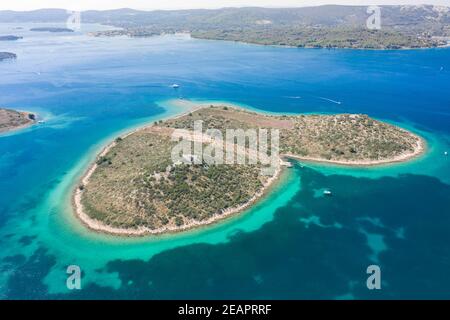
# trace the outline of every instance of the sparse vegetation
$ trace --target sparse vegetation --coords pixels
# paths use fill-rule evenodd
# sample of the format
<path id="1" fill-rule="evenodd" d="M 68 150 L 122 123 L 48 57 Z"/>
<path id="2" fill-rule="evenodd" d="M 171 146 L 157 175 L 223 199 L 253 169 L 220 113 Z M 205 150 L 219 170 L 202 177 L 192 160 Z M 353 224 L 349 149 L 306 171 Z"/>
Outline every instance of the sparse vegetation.
<path id="1" fill-rule="evenodd" d="M 12 130 L 24 127 L 32 124 L 35 120 L 36 116 L 33 114 L 25 112 L 21 112 L 9 109 L 0 108 L 0 133 L 3 132 Z"/>
<path id="2" fill-rule="evenodd" d="M 173 164 L 171 158 L 171 150 L 176 143 L 170 139 L 174 128 L 193 129 L 194 120 L 203 120 L 203 129 L 218 128 L 224 132 L 226 129 L 275 128 L 280 130 L 280 153 L 303 157 L 309 157 L 335 161 L 357 161 L 390 159 L 402 154 L 414 153 L 419 138 L 399 128 L 372 119 L 365 115 L 340 114 L 336 115 L 270 116 L 223 106 L 215 106 L 201 109 L 181 117 L 165 121 L 164 125 L 152 126 L 129 135 L 97 159 L 97 167 L 89 179 L 89 183 L 83 186 L 81 202 L 85 211 L 90 217 L 100 221 L 109 226 L 128 229 L 135 229 L 141 227 L 156 229 L 167 226 L 178 227 L 195 222 L 202 222 L 222 213 L 228 209 L 238 207 L 246 203 L 257 193 L 261 191 L 268 178 L 261 174 L 261 165 L 208 165 L 204 162 L 199 164 Z"/>

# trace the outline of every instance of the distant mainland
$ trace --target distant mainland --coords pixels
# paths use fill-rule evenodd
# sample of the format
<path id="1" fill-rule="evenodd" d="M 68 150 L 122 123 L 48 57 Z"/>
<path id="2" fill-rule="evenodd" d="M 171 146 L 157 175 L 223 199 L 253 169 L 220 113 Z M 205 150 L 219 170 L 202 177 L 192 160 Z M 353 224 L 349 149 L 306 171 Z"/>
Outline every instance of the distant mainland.
<path id="1" fill-rule="evenodd" d="M 450 7 L 429 5 L 389 5 L 376 7 L 335 5 L 325 5 L 298 8 L 270 8 L 254 7 L 190 10 L 143 11 L 130 9 L 125 9 L 98 11 L 94 10 L 82 12 L 83 22 L 112 26 L 118 29 L 89 33 L 95 36 L 114 36 L 123 35 L 133 37 L 150 37 L 158 35 L 181 33 L 189 33 L 193 38 L 234 41 L 264 45 L 271 45 L 306 48 L 320 48 L 383 49 L 404 49 L 446 47 L 450 42 Z M 66 10 L 56 9 L 43 9 L 38 11 L 19 12 L 9 11 L 0 11 L 0 22 L 16 23 L 20 22 L 53 23 L 65 23 L 69 15 Z M 68 32 L 74 31 L 66 28 L 34 28 L 33 31 Z"/>
<path id="2" fill-rule="evenodd" d="M 109 30 L 90 33 L 95 36 L 114 36 L 123 35 L 133 37 L 151 37 L 157 35 L 180 33 L 188 33 L 194 38 L 200 39 L 233 41 L 263 45 L 272 45 L 305 48 L 318 48 L 381 49 L 390 50 L 401 49 L 430 48 L 447 46 L 450 41 L 450 7 L 426 5 L 382 6 L 371 9 L 365 6 L 350 6 L 326 5 L 322 6 L 297 8 L 260 8 L 256 7 L 240 8 L 227 8 L 212 10 L 194 10 L 154 12 L 145 12 L 134 10 L 120 10 L 113 12 L 90 12 L 88 17 L 91 21 L 99 22 L 121 28 L 117 30 Z M 370 26 L 370 20 L 375 18 L 377 11 L 382 19 L 379 26 Z"/>
<path id="3" fill-rule="evenodd" d="M 73 191 L 73 203 L 76 216 L 92 230 L 118 235 L 135 236 L 176 232 L 206 225 L 239 213 L 258 201 L 278 179 L 283 168 L 290 165 L 286 159 L 297 159 L 301 161 L 317 161 L 352 166 L 371 166 L 406 161 L 422 154 L 425 149 L 425 141 L 420 137 L 401 128 L 358 114 L 275 116 L 257 113 L 226 105 L 214 106 L 199 106 L 186 114 L 150 125 L 118 138 L 104 149 L 83 176 Z M 196 120 L 202 120 L 206 128 L 217 128 L 221 130 L 240 128 L 249 129 L 278 129 L 280 133 L 279 158 L 275 169 L 271 175 L 261 174 L 262 163 L 235 165 L 231 164 L 209 165 L 204 162 L 193 164 L 174 164 L 171 159 L 171 151 L 176 143 L 171 140 L 171 134 L 177 129 L 192 130 Z M 212 143 L 208 134 L 203 134 L 201 141 L 205 146 Z M 236 149 L 236 154 L 240 152 L 247 154 L 254 151 Z"/>

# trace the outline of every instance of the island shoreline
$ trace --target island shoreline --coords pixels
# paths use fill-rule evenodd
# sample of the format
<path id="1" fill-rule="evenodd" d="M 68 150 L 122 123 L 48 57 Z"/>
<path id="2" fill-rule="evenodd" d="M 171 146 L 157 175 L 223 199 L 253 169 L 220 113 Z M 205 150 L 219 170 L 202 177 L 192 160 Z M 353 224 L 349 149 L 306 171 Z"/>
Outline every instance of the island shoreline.
<path id="1" fill-rule="evenodd" d="M 29 120 L 28 122 L 18 126 L 6 128 L 7 129 L 0 129 L 0 136 L 6 134 L 11 133 L 25 129 L 30 127 L 36 124 L 37 122 L 37 120 L 31 120 L 33 119 L 29 118 L 29 115 L 34 115 L 35 117 L 37 116 L 36 113 L 27 111 L 16 111 L 18 112 L 24 116 Z"/>
<path id="2" fill-rule="evenodd" d="M 307 157 L 303 157 L 295 155 L 289 154 L 282 154 L 281 156 L 286 158 L 309 163 L 315 163 L 326 164 L 345 167 L 358 167 L 363 168 L 376 167 L 393 164 L 404 163 L 420 157 L 425 154 L 428 148 L 425 139 L 419 136 L 415 135 L 418 139 L 418 143 L 414 149 L 414 152 L 409 154 L 403 154 L 395 157 L 391 159 L 378 160 L 360 161 L 350 161 L 330 160 L 317 158 Z M 414 133 L 408 132 L 412 135 Z"/>
<path id="3" fill-rule="evenodd" d="M 284 171 L 285 166 L 279 165 L 273 176 L 269 178 L 258 193 L 253 196 L 250 200 L 238 207 L 231 208 L 227 209 L 221 214 L 216 213 L 210 218 L 204 221 L 198 222 L 194 222 L 178 227 L 166 227 L 154 229 L 144 228 L 132 229 L 112 227 L 90 217 L 85 213 L 81 201 L 82 191 L 79 187 L 79 184 L 72 188 L 72 209 L 75 215 L 80 222 L 89 229 L 94 231 L 116 236 L 129 237 L 135 237 L 156 236 L 170 234 L 175 234 L 192 230 L 197 228 L 204 227 L 225 221 L 236 216 L 267 196 L 272 188 L 275 188 L 278 184 Z M 87 184 L 90 177 L 98 166 L 94 161 L 80 181 L 83 185 Z M 103 150 L 98 156 L 104 155 L 115 145 L 115 141 L 103 149 Z"/>
<path id="4" fill-rule="evenodd" d="M 398 128 L 418 138 L 418 142 L 412 153 L 400 155 L 392 159 L 375 160 L 365 161 L 347 161 L 331 160 L 307 157 L 303 157 L 289 154 L 280 154 L 280 165 L 276 167 L 275 173 L 264 184 L 260 191 L 253 196 L 249 201 L 237 207 L 225 209 L 221 214 L 216 213 L 208 219 L 203 221 L 195 221 L 182 226 L 170 227 L 165 227 L 154 229 L 150 229 L 146 227 L 142 227 L 134 229 L 108 226 L 102 222 L 92 218 L 85 213 L 81 200 L 83 191 L 80 186 L 86 186 L 98 165 L 95 161 L 89 165 L 77 182 L 72 188 L 71 194 L 72 211 L 75 216 L 84 226 L 93 231 L 114 236 L 129 237 L 159 236 L 169 234 L 173 234 L 190 231 L 190 230 L 215 224 L 234 217 L 248 209 L 268 195 L 270 190 L 278 185 L 280 178 L 286 167 L 282 165 L 283 159 L 291 159 L 297 161 L 320 163 L 349 167 L 372 167 L 405 162 L 419 157 L 425 153 L 427 148 L 426 141 L 421 137 L 405 129 L 395 126 Z M 211 104 L 205 103 L 192 108 L 187 111 L 175 116 L 164 119 L 177 119 L 197 110 L 206 108 Z M 108 144 L 97 154 L 96 158 L 104 156 L 117 144 L 115 140 Z M 152 127 L 154 123 L 144 125 L 120 136 L 122 139 L 142 130 Z M 249 111 L 241 107 L 227 104 L 228 107 L 240 110 Z"/>

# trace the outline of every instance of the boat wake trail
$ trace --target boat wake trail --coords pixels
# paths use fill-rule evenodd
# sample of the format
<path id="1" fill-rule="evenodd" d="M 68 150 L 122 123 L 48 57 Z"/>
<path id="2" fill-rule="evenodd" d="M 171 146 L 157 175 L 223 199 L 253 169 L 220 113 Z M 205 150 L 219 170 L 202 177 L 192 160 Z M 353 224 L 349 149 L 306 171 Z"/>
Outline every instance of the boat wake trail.
<path id="1" fill-rule="evenodd" d="M 323 97 L 317 97 L 323 100 L 331 102 L 336 104 L 340 105 L 343 103 L 340 101 L 338 101 L 330 99 Z"/>
<path id="2" fill-rule="evenodd" d="M 285 98 L 292 99 L 300 99 L 303 97 L 299 96 L 285 96 Z"/>

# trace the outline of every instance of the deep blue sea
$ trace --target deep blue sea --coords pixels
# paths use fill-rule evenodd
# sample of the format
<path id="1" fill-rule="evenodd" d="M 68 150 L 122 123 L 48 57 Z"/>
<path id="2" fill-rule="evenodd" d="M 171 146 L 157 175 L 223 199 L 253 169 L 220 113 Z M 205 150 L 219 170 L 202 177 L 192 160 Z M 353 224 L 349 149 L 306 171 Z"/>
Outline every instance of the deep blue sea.
<path id="1" fill-rule="evenodd" d="M 143 39 L 89 37 L 86 32 L 106 27 L 87 25 L 74 34 L 30 32 L 31 24 L 0 24 L 0 34 L 20 34 L 25 38 L 15 42 L 0 42 L 0 51 L 17 52 L 18 60 L 0 62 L 0 106 L 36 112 L 44 123 L 0 137 L 0 299 L 118 298 L 173 299 L 195 298 L 298 299 L 347 299 L 450 298 L 450 156 L 445 155 L 450 149 L 450 49 L 386 51 L 303 49 L 272 47 L 191 39 L 185 35 L 166 36 Z M 99 234 L 88 230 L 74 218 L 70 202 L 71 189 L 101 148 L 119 134 L 152 121 L 186 111 L 184 106 L 198 102 L 226 102 L 266 112 L 287 113 L 363 113 L 408 128 L 423 136 L 428 142 L 427 155 L 407 163 L 371 168 L 356 168 L 300 163 L 285 171 L 283 179 L 262 202 L 236 218 L 199 230 L 159 237 L 123 238 Z M 69 290 L 66 286 L 66 267 L 77 264 L 82 269 L 82 290 Z M 366 285 L 368 265 L 378 265 L 381 270 L 381 290 L 369 290 Z M 333 197 L 324 197 L 321 192 L 325 187 L 333 190 Z M 181 85 L 177 91 L 170 87 L 173 82 Z"/>

